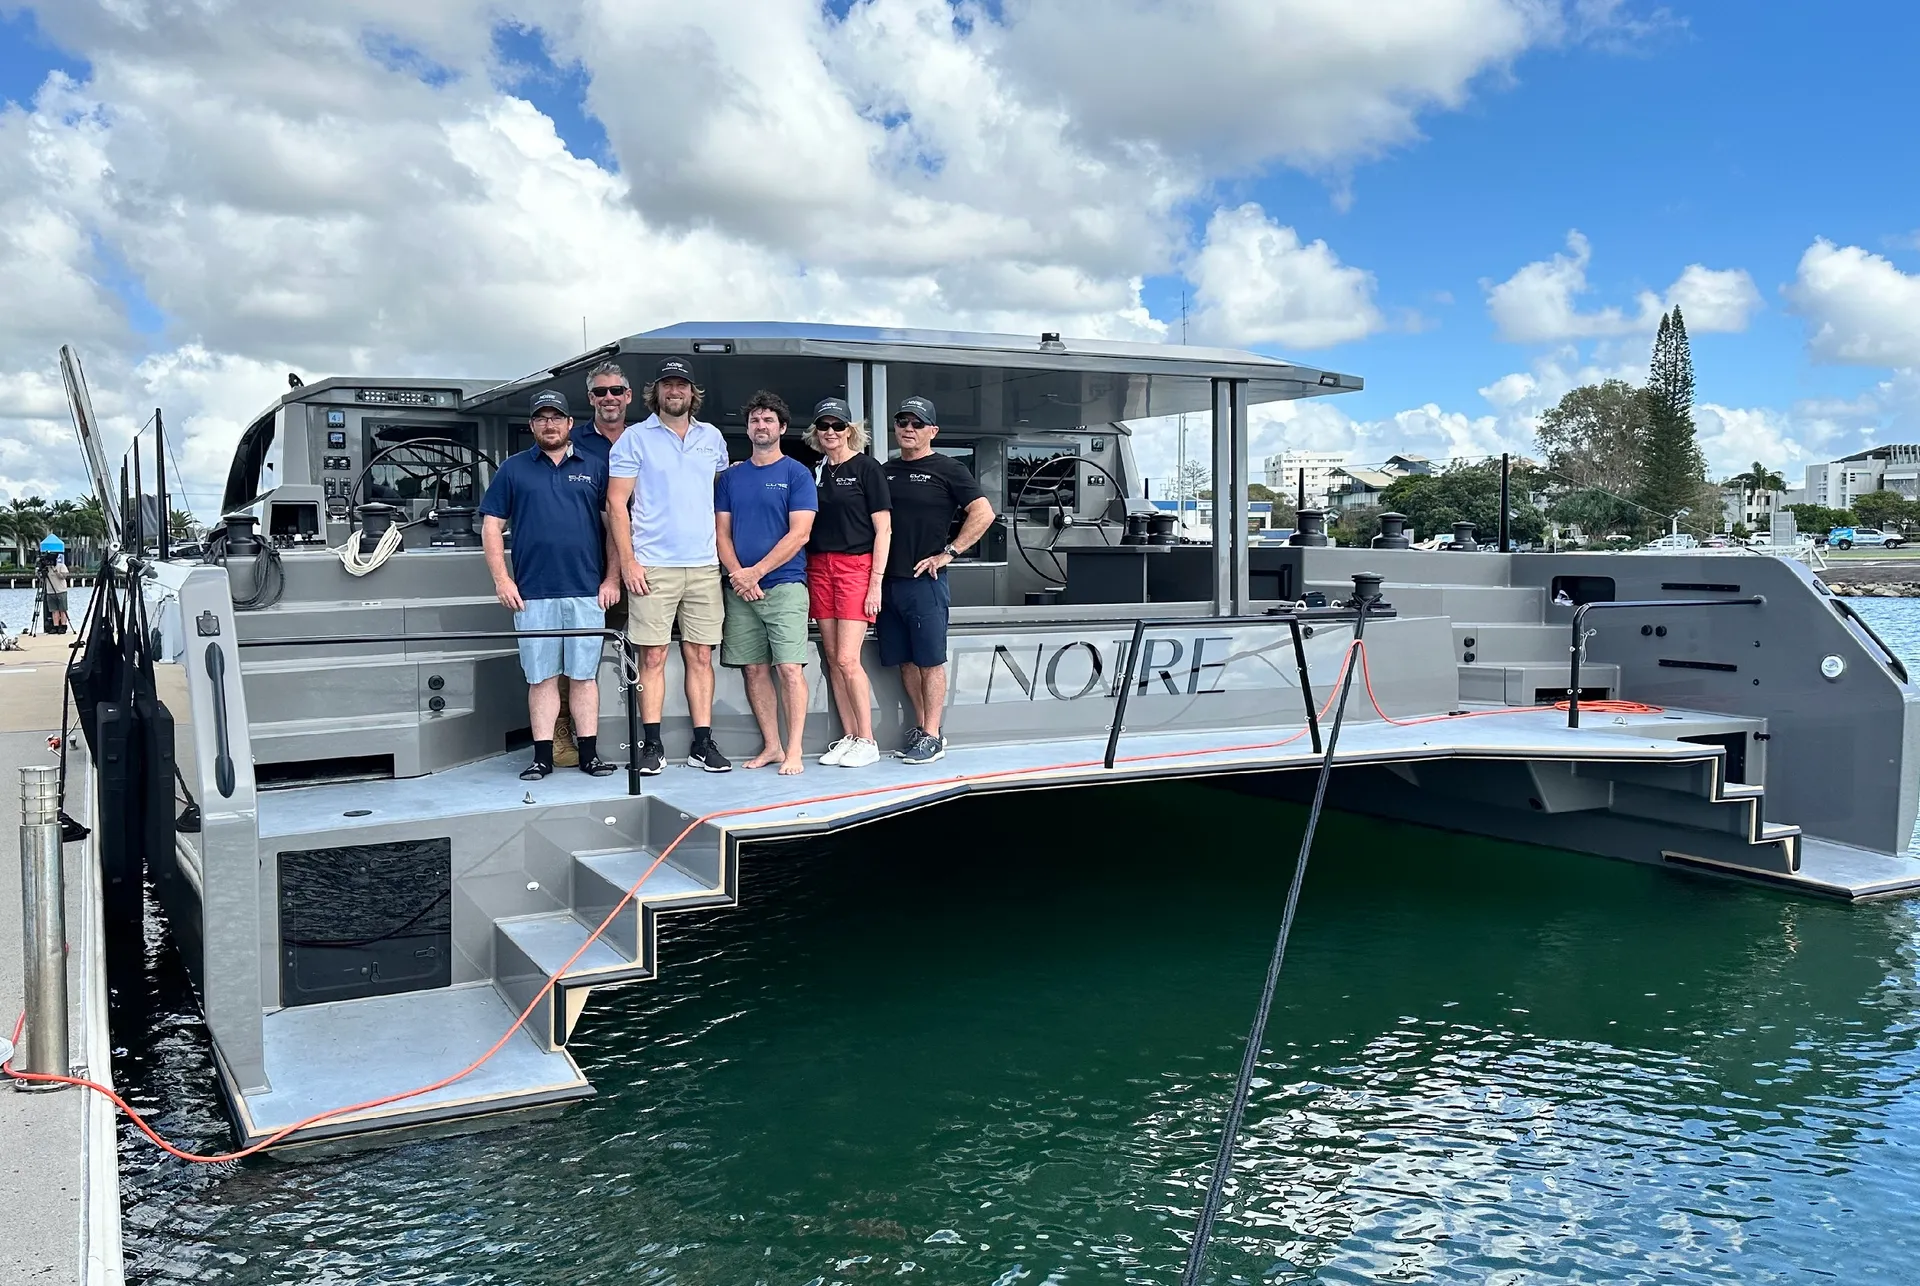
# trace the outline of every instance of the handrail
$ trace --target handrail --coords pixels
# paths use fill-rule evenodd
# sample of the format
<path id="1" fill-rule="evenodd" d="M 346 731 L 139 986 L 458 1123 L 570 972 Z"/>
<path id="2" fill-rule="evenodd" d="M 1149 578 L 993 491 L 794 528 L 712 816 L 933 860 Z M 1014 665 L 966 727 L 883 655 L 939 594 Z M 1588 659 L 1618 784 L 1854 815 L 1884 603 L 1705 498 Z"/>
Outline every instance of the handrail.
<path id="1" fill-rule="evenodd" d="M 1681 608 L 1736 606 L 1763 606 L 1767 600 L 1761 594 L 1741 598 L 1640 600 L 1593 602 L 1579 605 L 1572 614 L 1568 692 L 1568 728 L 1579 728 L 1579 679 L 1585 639 L 1581 629 L 1586 615 L 1590 610 L 1647 610 Z"/>
<path id="2" fill-rule="evenodd" d="M 571 628 L 565 629 L 487 631 L 446 631 L 430 633 L 396 633 L 288 638 L 255 638 L 238 640 L 238 647 L 295 646 L 324 646 L 372 643 L 393 643 L 480 641 L 506 639 L 592 637 L 613 641 L 622 653 L 622 680 L 628 729 L 627 793 L 631 796 L 640 796 L 639 751 L 641 741 L 637 699 L 639 688 L 636 646 L 623 631 L 612 629 Z"/>
<path id="3" fill-rule="evenodd" d="M 215 784 L 222 798 L 232 798 L 236 784 L 235 765 L 230 751 L 229 722 L 225 688 L 225 659 L 223 650 L 217 641 L 209 644 L 205 654 L 205 665 L 212 687 L 214 733 L 216 742 L 215 765 Z"/>
<path id="4" fill-rule="evenodd" d="M 1159 628 L 1213 626 L 1288 625 L 1291 634 L 1308 726 L 1314 752 L 1319 753 L 1322 749 L 1316 705 L 1313 697 L 1301 630 L 1302 617 L 1294 613 L 1280 613 L 1247 616 L 1138 618 L 1123 662 L 1117 703 L 1109 730 L 1104 760 L 1104 767 L 1112 770 L 1133 685 L 1135 670 L 1147 630 Z M 1332 613 L 1312 619 L 1336 621 L 1351 619 L 1348 613 Z"/>
<path id="5" fill-rule="evenodd" d="M 1869 622 L 1847 603 L 1843 597 L 1829 593 L 1827 598 L 1847 619 L 1858 625 L 1868 637 L 1882 652 L 1887 665 L 1903 683 L 1911 683 L 1905 664 L 1872 627 Z"/>

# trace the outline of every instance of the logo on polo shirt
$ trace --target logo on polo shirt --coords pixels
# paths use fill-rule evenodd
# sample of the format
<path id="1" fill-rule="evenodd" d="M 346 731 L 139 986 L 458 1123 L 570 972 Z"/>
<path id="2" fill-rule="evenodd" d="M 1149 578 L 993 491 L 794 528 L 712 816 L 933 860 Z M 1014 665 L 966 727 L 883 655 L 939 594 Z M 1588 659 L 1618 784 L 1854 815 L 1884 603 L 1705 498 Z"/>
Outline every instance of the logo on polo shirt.
<path id="1" fill-rule="evenodd" d="M 568 481 L 575 482 L 591 482 L 594 480 L 592 475 L 570 474 L 567 478 Z"/>

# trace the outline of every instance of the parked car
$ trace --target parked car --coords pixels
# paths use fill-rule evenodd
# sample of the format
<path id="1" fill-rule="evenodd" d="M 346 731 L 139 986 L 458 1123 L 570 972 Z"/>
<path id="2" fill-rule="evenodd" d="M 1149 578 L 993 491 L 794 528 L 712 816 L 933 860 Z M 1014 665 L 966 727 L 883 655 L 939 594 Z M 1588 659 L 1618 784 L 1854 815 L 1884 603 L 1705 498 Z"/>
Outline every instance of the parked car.
<path id="1" fill-rule="evenodd" d="M 1696 537 L 1690 533 L 1680 532 L 1660 537 L 1648 544 L 1647 548 L 1663 550 L 1686 549 L 1694 549 L 1700 547 Z"/>
<path id="2" fill-rule="evenodd" d="M 1897 533 L 1890 533 L 1873 527 L 1836 527 L 1829 530 L 1826 543 L 1831 547 L 1844 550 L 1856 547 L 1894 549 L 1905 545 L 1904 537 Z"/>

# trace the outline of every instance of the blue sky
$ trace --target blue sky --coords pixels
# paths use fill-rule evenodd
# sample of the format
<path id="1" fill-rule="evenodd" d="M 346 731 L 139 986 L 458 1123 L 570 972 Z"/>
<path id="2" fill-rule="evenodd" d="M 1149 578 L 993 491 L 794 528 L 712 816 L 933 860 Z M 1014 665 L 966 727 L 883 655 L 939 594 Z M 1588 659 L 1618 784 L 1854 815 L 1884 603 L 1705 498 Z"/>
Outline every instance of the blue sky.
<path id="1" fill-rule="evenodd" d="M 1909 5 L 1595 1 L 1433 0 L 1433 66 L 1336 0 L 1197 0 L 1183 9 L 1119 0 L 1096 25 L 1058 0 L 962 6 L 952 32 L 927 27 L 929 0 L 744 0 L 719 8 L 662 0 L 604 11 L 552 1 L 421 0 L 374 26 L 350 0 L 316 0 L 299 29 L 225 0 L 141 20 L 97 1 L 0 3 L 0 140 L 29 177 L 0 201 L 13 226 L 66 230 L 64 264 L 23 241 L 21 272 L 73 297 L 44 327 L 115 352 L 129 406 L 170 394 L 215 462 L 274 368 L 522 370 L 577 344 L 580 313 L 615 331 L 697 316 L 761 315 L 1178 336 L 1181 291 L 1218 338 L 1365 376 L 1367 392 L 1262 429 L 1262 445 L 1336 445 L 1362 461 L 1396 450 L 1526 449 L 1534 417 L 1578 377 L 1642 369 L 1650 336 L 1634 320 L 1691 268 L 1746 297 L 1722 330 L 1694 327 L 1702 437 L 1718 467 L 1759 455 L 1790 471 L 1877 438 L 1920 439 L 1920 299 L 1920 96 L 1910 64 L 1920 22 Z M 1284 160 L 1330 130 L 1281 90 L 1291 81 L 1355 113 L 1413 103 L 1414 130 L 1328 144 L 1306 169 Z M 1211 220 L 1250 203 L 1241 231 L 1267 229 L 1253 289 L 1236 303 L 1222 293 L 1239 269 L 1207 277 Z M 333 180 L 309 159 L 337 142 L 345 174 L 361 155 L 381 183 L 328 189 L 282 210 L 258 192 Z M 1282 14 L 1261 52 L 1212 66 L 1190 50 L 1236 46 L 1263 12 Z M 1506 334 L 1488 299 L 1501 283 L 1532 323 L 1525 343 Z M 1132 71 L 1111 42 L 1140 29 L 1166 41 Z M 569 293 L 544 321 L 502 301 L 540 298 L 557 278 Z M 1544 11 L 1558 21 L 1501 43 L 1489 26 Z M 0 423 L 0 493 L 24 485 Z M 1075 81 L 1073 60 L 1113 66 L 1110 85 Z M 922 208 L 901 214 L 897 148 Z M 1801 263 L 1822 238 L 1833 252 L 1825 278 Z M 541 156 L 548 129 L 585 168 Z M 37 350 L 44 338 L 20 323 L 0 339 Z M 119 320 L 96 337 L 88 291 Z M 659 43 L 679 40 L 676 68 L 647 62 Z M 1106 168 L 1108 187 L 1046 178 Z M 607 238 L 629 247 L 616 270 L 602 263 Z M 926 87 L 969 75 L 965 91 L 943 98 Z"/>

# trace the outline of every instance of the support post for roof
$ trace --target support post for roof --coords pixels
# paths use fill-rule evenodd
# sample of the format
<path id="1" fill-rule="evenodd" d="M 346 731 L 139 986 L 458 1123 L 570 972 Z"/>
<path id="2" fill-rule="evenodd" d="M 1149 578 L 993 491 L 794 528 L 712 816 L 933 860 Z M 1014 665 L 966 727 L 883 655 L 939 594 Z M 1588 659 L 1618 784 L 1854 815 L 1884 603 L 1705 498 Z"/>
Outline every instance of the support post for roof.
<path id="1" fill-rule="evenodd" d="M 866 362 L 849 360 L 846 364 L 846 398 L 852 418 L 856 422 L 871 425 L 868 413 L 869 407 L 867 383 L 868 379 L 868 366 Z M 795 407 L 799 413 L 808 416 L 806 424 L 811 425 L 811 407 L 803 411 Z"/>
<path id="2" fill-rule="evenodd" d="M 868 422 L 871 455 L 883 461 L 891 455 L 891 427 L 892 405 L 889 396 L 886 364 L 881 362 L 867 363 L 867 383 L 871 416 Z"/>
<path id="3" fill-rule="evenodd" d="M 1212 383 L 1213 444 L 1212 468 L 1215 589 L 1213 598 L 1216 614 L 1237 615 L 1250 611 L 1248 510 L 1249 452 L 1245 380 L 1215 379 Z"/>

